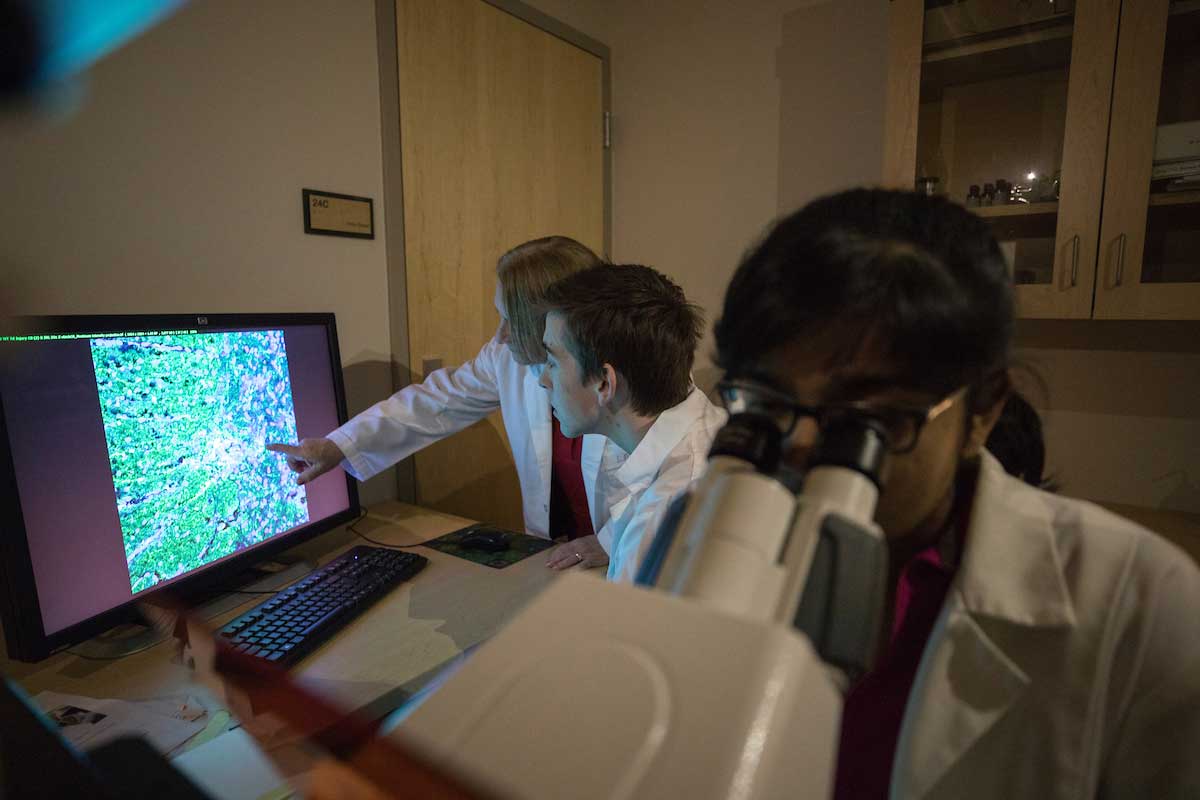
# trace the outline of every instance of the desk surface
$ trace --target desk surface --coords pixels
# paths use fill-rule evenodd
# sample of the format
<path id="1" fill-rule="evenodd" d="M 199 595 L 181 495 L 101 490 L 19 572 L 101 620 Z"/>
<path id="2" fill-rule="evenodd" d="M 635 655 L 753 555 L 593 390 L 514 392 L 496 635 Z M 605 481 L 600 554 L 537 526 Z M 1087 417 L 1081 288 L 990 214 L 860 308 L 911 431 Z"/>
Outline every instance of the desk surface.
<path id="1" fill-rule="evenodd" d="M 431 562 L 411 580 L 399 586 L 291 670 L 348 708 L 370 708 L 382 715 L 398 704 L 405 691 L 414 691 L 437 668 L 466 649 L 488 638 L 556 577 L 539 553 L 504 569 L 497 570 L 427 548 L 413 548 Z M 174 662 L 174 642 L 164 642 L 142 652 L 111 661 L 86 660 L 63 652 L 32 666 L 0 658 L 0 671 L 18 681 L 30 695 L 47 690 L 93 697 L 133 700 L 167 695 L 190 687 L 190 669 Z M 471 524 L 469 520 L 396 502 L 373 506 L 369 515 L 354 526 L 365 535 L 386 544 L 412 545 Z M 340 528 L 295 549 L 296 553 L 323 564 L 363 540 Z M 246 601 L 211 618 L 217 627 L 265 598 L 246 594 Z"/>

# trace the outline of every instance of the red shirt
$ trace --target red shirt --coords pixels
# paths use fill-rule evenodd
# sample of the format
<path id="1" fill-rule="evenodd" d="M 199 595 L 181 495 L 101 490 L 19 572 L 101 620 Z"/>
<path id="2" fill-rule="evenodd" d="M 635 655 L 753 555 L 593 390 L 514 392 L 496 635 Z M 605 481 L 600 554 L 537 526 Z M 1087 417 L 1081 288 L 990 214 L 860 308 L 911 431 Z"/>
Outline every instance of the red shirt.
<path id="1" fill-rule="evenodd" d="M 936 544 L 915 553 L 901 569 L 897 586 L 890 639 L 874 670 L 861 678 L 845 697 L 836 774 L 834 800 L 887 799 L 897 743 L 905 709 L 922 655 L 956 573 L 958 565 L 945 562 Z M 967 516 L 959 515 L 954 530 L 961 554 L 961 537 L 966 528 Z"/>
<path id="2" fill-rule="evenodd" d="M 552 460 L 550 514 L 550 536 L 556 539 L 565 536 L 570 540 L 594 534 L 581 467 L 583 437 L 570 439 L 562 435 L 558 418 L 552 418 Z"/>

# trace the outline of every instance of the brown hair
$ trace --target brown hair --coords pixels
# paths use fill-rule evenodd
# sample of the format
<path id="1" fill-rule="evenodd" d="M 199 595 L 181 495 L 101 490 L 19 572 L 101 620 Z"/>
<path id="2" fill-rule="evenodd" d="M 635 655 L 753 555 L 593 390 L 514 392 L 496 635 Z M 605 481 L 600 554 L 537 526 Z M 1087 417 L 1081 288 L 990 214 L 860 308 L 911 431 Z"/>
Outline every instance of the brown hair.
<path id="1" fill-rule="evenodd" d="M 563 313 L 567 335 L 565 345 L 580 365 L 583 380 L 598 378 L 607 362 L 630 384 L 632 409 L 641 415 L 655 415 L 684 401 L 691 387 L 691 370 L 703 320 L 699 308 L 688 302 L 681 288 L 664 275 L 646 266 L 604 264 L 576 273 L 554 284 L 547 292 L 545 310 Z"/>
<path id="2" fill-rule="evenodd" d="M 601 263 L 599 258 L 588 248 L 576 240 L 563 236 L 548 236 L 523 243 L 504 253 L 497 262 L 497 274 L 504 306 L 509 322 L 514 356 L 519 363 L 528 364 L 543 363 L 547 356 L 542 342 L 545 323 L 545 311 L 541 305 L 546 292 L 553 283 L 567 276 Z"/>

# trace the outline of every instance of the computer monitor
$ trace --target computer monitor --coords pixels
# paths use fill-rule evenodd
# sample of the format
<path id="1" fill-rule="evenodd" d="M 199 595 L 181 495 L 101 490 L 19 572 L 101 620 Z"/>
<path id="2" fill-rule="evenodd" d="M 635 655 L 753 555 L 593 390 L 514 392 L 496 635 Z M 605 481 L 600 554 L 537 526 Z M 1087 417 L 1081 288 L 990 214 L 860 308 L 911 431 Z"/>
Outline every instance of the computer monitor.
<path id="1" fill-rule="evenodd" d="M 0 604 L 9 656 L 32 662 L 136 617 L 135 602 L 160 589 L 182 592 L 226 579 L 246 566 L 357 517 L 359 508 L 356 482 L 338 469 L 300 488 L 282 455 L 266 450 L 265 444 L 324 435 L 347 419 L 333 314 L 215 315 L 30 317 L 0 320 Z"/>

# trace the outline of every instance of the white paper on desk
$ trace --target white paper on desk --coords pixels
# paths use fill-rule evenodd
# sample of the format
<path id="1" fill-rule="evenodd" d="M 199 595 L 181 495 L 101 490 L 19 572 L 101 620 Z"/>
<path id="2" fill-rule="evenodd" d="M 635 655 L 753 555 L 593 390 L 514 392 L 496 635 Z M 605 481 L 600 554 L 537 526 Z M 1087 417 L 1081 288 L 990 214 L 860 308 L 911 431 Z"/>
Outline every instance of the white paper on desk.
<path id="1" fill-rule="evenodd" d="M 288 784 L 262 752 L 255 741 L 244 729 L 238 728 L 227 732 L 173 759 L 172 764 L 213 797 L 222 800 L 252 800 L 266 796 L 274 797 L 289 796 Z"/>
<path id="2" fill-rule="evenodd" d="M 189 693 L 178 694 L 135 701 L 130 701 L 130 704 L 142 710 L 161 716 L 188 721 L 194 721 L 204 716 L 207 712 L 206 706 L 194 695 Z"/>
<path id="3" fill-rule="evenodd" d="M 81 749 L 89 749 L 124 735 L 142 736 L 159 752 L 169 752 L 205 727 L 204 718 L 191 721 L 173 718 L 146 710 L 133 703 L 110 699 L 98 699 L 46 691 L 32 698 L 59 728 L 59 732 L 70 742 Z"/>

